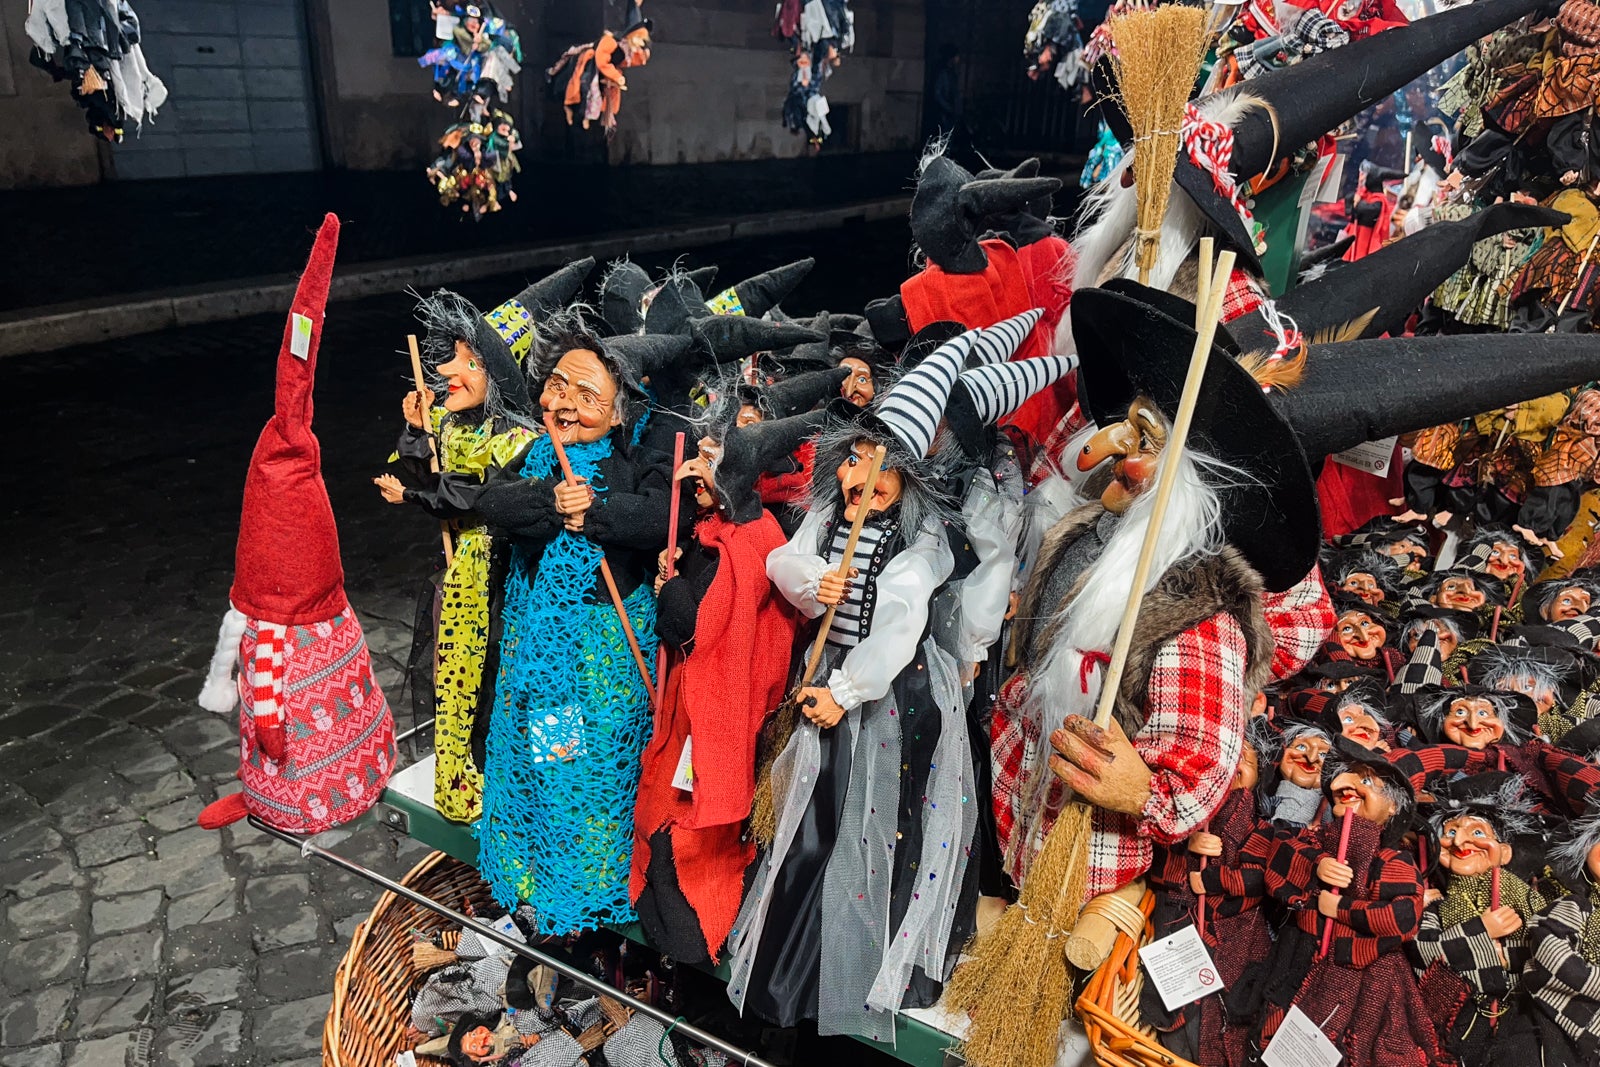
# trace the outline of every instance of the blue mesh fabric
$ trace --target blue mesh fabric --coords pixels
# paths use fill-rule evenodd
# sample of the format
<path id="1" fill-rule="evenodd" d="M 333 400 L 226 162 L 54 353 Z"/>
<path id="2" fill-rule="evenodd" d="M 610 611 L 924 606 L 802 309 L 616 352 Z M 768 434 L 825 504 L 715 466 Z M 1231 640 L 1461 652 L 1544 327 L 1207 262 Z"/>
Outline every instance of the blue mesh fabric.
<path id="1" fill-rule="evenodd" d="M 483 815 L 477 827 L 480 871 L 500 904 L 510 909 L 520 900 L 532 905 L 540 932 L 560 934 L 633 919 L 627 893 L 635 803 L 641 756 L 650 725 L 646 692 L 612 604 L 590 602 L 603 550 L 583 537 L 562 531 L 536 561 L 520 547 L 514 549 L 506 588 L 499 680 L 487 739 Z M 641 586 L 624 602 L 648 664 L 655 659 L 655 603 L 649 587 Z M 606 491 L 598 464 L 612 453 L 608 438 L 566 449 L 574 474 L 587 479 L 598 495 Z M 552 475 L 557 463 L 548 437 L 541 437 L 531 448 L 520 472 L 523 477 L 542 478 Z"/>

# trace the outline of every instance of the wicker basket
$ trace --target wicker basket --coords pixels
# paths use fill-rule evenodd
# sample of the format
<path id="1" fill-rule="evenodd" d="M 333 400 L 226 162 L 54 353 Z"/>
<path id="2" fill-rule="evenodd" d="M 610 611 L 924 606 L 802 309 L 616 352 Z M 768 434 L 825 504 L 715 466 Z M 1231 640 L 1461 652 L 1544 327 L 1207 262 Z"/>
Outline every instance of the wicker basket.
<path id="1" fill-rule="evenodd" d="M 454 927 L 446 918 L 387 891 L 364 922 L 357 926 L 348 949 L 335 974 L 332 1001 L 323 1034 L 323 1067 L 393 1067 L 395 1055 L 406 1047 L 413 997 L 426 972 L 417 971 L 411 962 L 416 935 L 454 934 Z M 474 868 L 437 851 L 420 861 L 400 882 L 408 888 L 459 911 L 484 914 L 493 908 L 490 892 Z M 444 1064 L 419 1056 L 418 1064 Z"/>
<path id="2" fill-rule="evenodd" d="M 1138 950 L 1152 936 L 1149 919 L 1154 907 L 1154 894 L 1146 891 L 1140 905 L 1146 924 L 1138 939 L 1119 933 L 1111 954 L 1092 976 L 1077 1003 L 1077 1013 L 1087 1033 L 1097 1064 L 1102 1067 L 1196 1067 L 1167 1050 L 1156 1040 L 1152 1029 L 1142 1024 L 1139 1017 L 1139 999 L 1144 979 L 1139 963 Z"/>

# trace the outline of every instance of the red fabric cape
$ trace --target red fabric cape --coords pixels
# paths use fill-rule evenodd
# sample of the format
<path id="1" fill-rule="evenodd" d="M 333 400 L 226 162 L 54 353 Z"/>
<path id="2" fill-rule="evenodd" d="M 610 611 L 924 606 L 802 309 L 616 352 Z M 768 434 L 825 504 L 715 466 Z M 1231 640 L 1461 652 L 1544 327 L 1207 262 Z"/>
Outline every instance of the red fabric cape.
<path id="1" fill-rule="evenodd" d="M 1393 197 L 1381 192 L 1372 192 L 1363 188 L 1357 192 L 1357 202 L 1379 201 L 1383 208 L 1376 223 L 1370 227 L 1360 225 L 1352 221 L 1343 232 L 1346 236 L 1353 233 L 1355 240 L 1342 257 L 1347 262 L 1354 262 L 1382 248 L 1389 232 L 1393 213 L 1396 203 Z"/>
<path id="2" fill-rule="evenodd" d="M 783 699 L 798 620 L 792 608 L 777 594 L 766 574 L 766 556 L 786 540 L 773 515 L 764 511 L 760 520 L 737 526 L 714 514 L 700 520 L 694 532 L 699 542 L 719 554 L 718 570 L 699 608 L 693 652 L 670 668 L 661 707 L 657 711 L 652 738 L 643 755 L 630 880 L 630 901 L 639 899 L 650 857 L 649 838 L 659 829 L 670 828 L 679 886 L 697 915 L 714 960 L 739 910 L 744 870 L 754 858 L 753 842 L 741 842 L 741 825 L 753 801 L 757 733 L 767 714 Z M 688 792 L 671 786 L 685 740 L 693 737 L 694 791 Z"/>
<path id="3" fill-rule="evenodd" d="M 1017 250 L 1002 239 L 991 239 L 978 242 L 988 257 L 988 265 L 982 272 L 971 274 L 951 274 L 931 263 L 901 285 L 900 292 L 908 323 L 914 332 L 935 321 L 955 321 L 970 329 L 989 326 L 1037 306 L 1030 288 L 1029 278 Z M 1046 354 L 1048 350 L 1041 330 L 1037 328 L 1024 342 L 1013 358 L 1019 359 Z"/>

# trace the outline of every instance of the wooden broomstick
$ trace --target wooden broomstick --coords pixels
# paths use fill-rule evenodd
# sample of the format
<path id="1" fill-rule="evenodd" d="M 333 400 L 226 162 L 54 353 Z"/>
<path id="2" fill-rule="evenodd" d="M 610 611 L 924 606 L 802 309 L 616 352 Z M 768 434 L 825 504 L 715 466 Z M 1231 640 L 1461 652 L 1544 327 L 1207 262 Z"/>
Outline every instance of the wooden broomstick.
<path id="1" fill-rule="evenodd" d="M 1116 18 L 1111 24 L 1112 56 L 1120 99 L 1132 131 L 1135 150 L 1134 175 L 1138 203 L 1134 250 L 1139 282 L 1146 285 L 1158 257 L 1161 230 L 1170 195 L 1189 96 L 1194 87 L 1207 48 L 1206 15 L 1202 8 L 1166 3 L 1158 7 L 1134 10 Z"/>
<path id="2" fill-rule="evenodd" d="M 602 556 L 599 568 L 641 677 L 647 698 L 653 699 L 654 688 L 648 667 L 643 655 L 624 603 L 607 560 Z M 553 416 L 546 413 L 544 423 L 565 479 L 570 482 L 576 481 L 565 450 L 557 431 Z"/>
<path id="3" fill-rule="evenodd" d="M 425 389 L 425 381 L 421 363 L 418 340 L 415 334 L 408 334 L 407 338 L 415 388 L 420 401 Z M 437 440 L 431 431 L 431 412 L 423 409 L 421 416 L 424 424 L 423 429 L 429 441 L 430 457 L 430 471 L 437 475 L 440 471 Z M 444 556 L 447 568 L 453 561 L 453 545 L 451 531 L 448 521 L 441 521 L 440 525 Z"/>
<path id="4" fill-rule="evenodd" d="M 1059 1024 L 1066 1012 L 1072 987 L 1068 961 L 1080 967 L 1098 966 L 1105 953 L 1084 964 L 1072 948 L 1074 938 L 1099 949 L 1078 927 L 1088 883 L 1092 808 L 1086 803 L 1074 800 L 1057 819 L 1023 881 L 1019 900 L 969 946 L 970 960 L 956 969 L 947 988 L 946 1004 L 969 1014 L 972 1024 L 959 1050 L 971 1067 L 1051 1067 L 1057 1056 Z M 1200 325 L 1172 431 L 1164 452 L 1151 516 L 1132 583 L 1133 594 L 1124 610 L 1094 720 L 1102 729 L 1109 725 L 1145 588 L 1195 407 L 1235 255 L 1224 251 L 1212 275 L 1202 272 Z M 1202 267 L 1211 266 L 1208 243 L 1202 251 Z M 1115 902 L 1108 911 L 1127 902 L 1108 894 Z"/>
<path id="5" fill-rule="evenodd" d="M 818 667 L 838 605 L 829 605 L 822 617 L 800 680 L 776 712 L 774 733 L 759 771 L 751 818 L 753 831 L 762 847 L 770 845 L 776 832 L 776 808 L 772 791 L 771 769 L 777 754 L 784 748 L 798 723 L 799 709 L 796 700 L 800 691 L 809 686 Z M 840 578 L 848 578 L 861 532 L 867 517 L 886 451 L 882 444 L 874 448 L 863 485 L 861 500 L 847 538 L 841 561 L 836 573 Z"/>
<path id="6" fill-rule="evenodd" d="M 669 508 L 669 525 L 665 572 L 666 579 L 671 580 L 676 574 L 675 558 L 677 553 L 681 492 L 681 487 L 676 480 L 677 472 L 682 466 L 685 447 L 685 433 L 679 430 L 675 436 L 671 484 L 672 491 Z M 655 695 L 655 706 L 660 709 L 664 696 L 664 688 L 667 671 L 668 651 L 665 641 L 658 646 L 658 654 Z"/>

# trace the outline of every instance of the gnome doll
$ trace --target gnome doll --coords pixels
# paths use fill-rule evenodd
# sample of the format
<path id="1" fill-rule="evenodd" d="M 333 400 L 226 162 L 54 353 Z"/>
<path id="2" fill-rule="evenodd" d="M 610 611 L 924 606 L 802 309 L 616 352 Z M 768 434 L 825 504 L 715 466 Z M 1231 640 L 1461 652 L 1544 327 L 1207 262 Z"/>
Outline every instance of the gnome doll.
<path id="1" fill-rule="evenodd" d="M 1537 823 L 1525 798 L 1524 782 L 1514 773 L 1485 772 L 1436 789 L 1430 821 L 1444 883 L 1442 892 L 1430 888 L 1418 935 L 1410 947 L 1418 976 L 1428 994 L 1443 1045 L 1466 1067 L 1484 1067 L 1502 1061 L 1495 1055 L 1494 1040 L 1503 1012 L 1520 989 L 1521 972 L 1529 956 L 1528 926 L 1545 904 L 1543 896 L 1510 870 L 1514 840 L 1535 830 Z"/>
<path id="2" fill-rule="evenodd" d="M 716 961 L 738 912 L 745 871 L 755 859 L 755 840 L 743 830 L 754 797 L 757 735 L 766 716 L 783 699 L 798 616 L 766 577 L 766 558 L 786 540 L 773 515 L 764 509 L 754 487 L 762 468 L 785 461 L 823 422 L 820 412 L 738 426 L 738 391 L 723 388 L 707 414 L 705 434 L 674 477 L 693 491 L 696 516 L 692 539 L 677 552 L 674 576 L 667 578 L 667 549 L 661 553 L 656 580 L 658 633 L 667 651 L 667 670 L 653 734 L 644 754 L 635 822 L 630 896 L 653 946 L 684 963 Z"/>
<path id="3" fill-rule="evenodd" d="M 898 1009 L 932 1004 L 970 928 L 977 892 L 966 876 L 977 821 L 972 796 L 972 758 L 956 662 L 929 633 L 933 596 L 955 567 L 950 510 L 939 465 L 929 455 L 947 398 L 978 334 L 969 331 L 937 348 L 864 411 L 838 400 L 817 443 L 812 508 L 792 538 L 769 555 L 766 570 L 778 592 L 809 620 L 829 614 L 819 668 L 779 714 L 770 748 L 777 752 L 759 790 L 770 790 L 775 829 L 730 938 L 730 998 L 741 1008 L 786 1026 L 814 1014 L 819 1031 L 891 1039 Z M 840 561 L 861 508 L 868 509 L 851 561 Z M 867 474 L 877 445 L 886 449 L 882 471 L 868 493 Z"/>
<path id="4" fill-rule="evenodd" d="M 1323 768 L 1323 787 L 1336 819 L 1244 850 L 1270 893 L 1291 912 L 1264 979 L 1266 995 L 1254 1042 L 1257 1055 L 1268 1047 L 1291 1006 L 1297 1007 L 1335 1045 L 1349 1067 L 1433 1067 L 1447 1063 L 1405 949 L 1421 927 L 1424 887 L 1414 850 L 1404 842 L 1416 808 L 1409 778 L 1380 755 L 1339 737 Z M 1333 925 L 1328 953 L 1320 953 L 1327 924 Z"/>
<path id="5" fill-rule="evenodd" d="M 277 361 L 275 411 L 258 440 L 247 473 L 230 604 L 200 700 L 202 708 L 224 714 L 239 709 L 242 791 L 209 804 L 200 814 L 200 825 L 215 829 L 251 815 L 292 834 L 314 834 L 360 817 L 379 797 L 395 764 L 394 729 L 389 707 L 373 673 L 365 637 L 346 597 L 337 531 L 320 468 L 320 445 L 311 428 L 315 372 L 339 230 L 339 220 L 329 213 L 321 226 L 294 298 Z"/>

